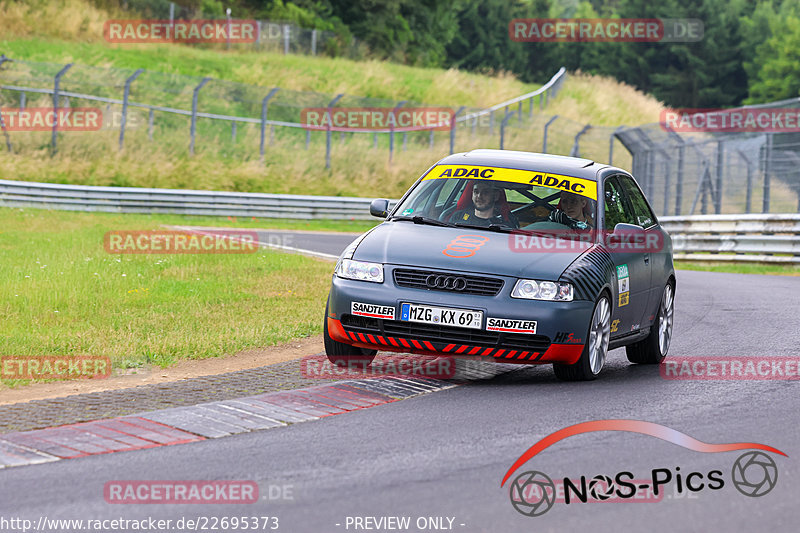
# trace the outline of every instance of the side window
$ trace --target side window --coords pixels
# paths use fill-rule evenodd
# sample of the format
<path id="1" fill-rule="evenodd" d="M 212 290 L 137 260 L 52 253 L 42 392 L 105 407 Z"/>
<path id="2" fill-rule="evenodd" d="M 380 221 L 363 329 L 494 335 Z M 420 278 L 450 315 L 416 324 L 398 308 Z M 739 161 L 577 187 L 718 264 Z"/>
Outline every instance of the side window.
<path id="1" fill-rule="evenodd" d="M 604 187 L 605 213 L 605 229 L 612 232 L 617 223 L 624 223 L 635 224 L 636 222 L 633 214 L 624 199 L 624 195 L 615 175 L 606 179 Z"/>
<path id="2" fill-rule="evenodd" d="M 624 176 L 618 176 L 617 178 L 621 184 L 624 191 L 633 209 L 636 222 L 634 223 L 645 228 L 652 226 L 655 222 L 655 218 L 647 203 L 645 198 L 635 183 L 630 177 Z"/>

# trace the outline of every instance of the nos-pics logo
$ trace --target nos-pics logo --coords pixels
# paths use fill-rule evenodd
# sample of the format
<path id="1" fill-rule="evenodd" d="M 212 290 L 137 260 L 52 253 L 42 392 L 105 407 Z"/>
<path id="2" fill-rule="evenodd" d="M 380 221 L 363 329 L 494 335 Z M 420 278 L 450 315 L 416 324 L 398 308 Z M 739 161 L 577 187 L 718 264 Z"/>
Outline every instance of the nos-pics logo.
<path id="1" fill-rule="evenodd" d="M 747 442 L 724 444 L 711 444 L 702 442 L 676 430 L 651 422 L 632 420 L 600 420 L 573 425 L 549 435 L 532 446 L 512 465 L 501 482 L 501 488 L 529 460 L 548 447 L 571 436 L 600 431 L 626 431 L 655 437 L 697 452 L 714 453 L 748 450 L 734 461 L 732 467 L 705 471 L 682 471 L 680 467 L 654 469 L 640 479 L 634 479 L 634 473 L 624 471 L 613 474 L 599 474 L 592 477 L 582 476 L 576 479 L 565 478 L 554 481 L 545 473 L 535 470 L 529 470 L 516 475 L 507 490 L 513 508 L 525 516 L 541 516 L 558 503 L 566 504 L 611 501 L 660 501 L 668 487 L 676 494 L 695 493 L 705 490 L 720 490 L 729 482 L 742 494 L 749 497 L 760 497 L 769 493 L 777 484 L 778 470 L 775 460 L 765 452 L 786 456 L 782 451 L 767 445 Z"/>

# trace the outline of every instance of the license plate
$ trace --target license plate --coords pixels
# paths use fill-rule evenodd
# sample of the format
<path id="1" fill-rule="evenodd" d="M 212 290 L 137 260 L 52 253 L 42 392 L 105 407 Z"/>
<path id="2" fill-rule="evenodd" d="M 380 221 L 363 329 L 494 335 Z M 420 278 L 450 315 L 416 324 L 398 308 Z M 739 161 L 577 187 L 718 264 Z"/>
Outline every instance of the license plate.
<path id="1" fill-rule="evenodd" d="M 443 325 L 477 329 L 481 329 L 483 316 L 483 311 L 444 308 L 403 303 L 401 307 L 401 314 L 400 319 L 404 321 Z"/>

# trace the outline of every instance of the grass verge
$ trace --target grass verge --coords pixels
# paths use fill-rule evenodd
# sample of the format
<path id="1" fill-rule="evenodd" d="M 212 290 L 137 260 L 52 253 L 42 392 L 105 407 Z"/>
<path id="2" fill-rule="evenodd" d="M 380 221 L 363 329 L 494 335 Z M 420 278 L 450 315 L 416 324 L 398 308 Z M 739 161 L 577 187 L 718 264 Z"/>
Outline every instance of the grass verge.
<path id="1" fill-rule="evenodd" d="M 764 264 L 744 264 L 703 262 L 695 261 L 675 261 L 675 268 L 679 270 L 688 270 L 729 273 L 775 275 L 800 276 L 800 266 L 796 265 Z"/>
<path id="2" fill-rule="evenodd" d="M 209 219 L 176 217 L 82 213 L 0 208 L 0 308 L 3 318 L 0 327 L 0 355 L 109 356 L 115 368 L 136 367 L 148 362 L 165 367 L 181 359 L 197 359 L 221 356 L 249 348 L 266 346 L 320 333 L 332 264 L 310 258 L 265 250 L 253 254 L 167 255 L 110 255 L 103 250 L 103 234 L 112 229 L 154 229 L 165 223 L 209 223 Z M 294 222 L 284 222 L 270 226 L 294 227 Z M 5 381 L 0 388 L 17 383 Z"/>

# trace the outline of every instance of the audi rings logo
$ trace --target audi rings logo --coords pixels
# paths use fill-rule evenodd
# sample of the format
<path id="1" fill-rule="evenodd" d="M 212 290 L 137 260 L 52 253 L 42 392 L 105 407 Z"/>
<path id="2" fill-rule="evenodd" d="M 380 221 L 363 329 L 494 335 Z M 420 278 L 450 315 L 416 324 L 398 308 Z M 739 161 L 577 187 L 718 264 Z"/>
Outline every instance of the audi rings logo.
<path id="1" fill-rule="evenodd" d="M 734 464 L 732 471 L 732 480 L 736 489 L 745 496 L 754 497 L 764 496 L 772 490 L 776 484 L 778 475 L 776 463 L 771 457 L 761 452 L 747 452 L 739 457 Z"/>
<path id="2" fill-rule="evenodd" d="M 426 286 L 431 289 L 447 290 L 462 291 L 466 289 L 467 285 L 467 280 L 462 277 L 432 274 L 426 278 Z"/>
<path id="3" fill-rule="evenodd" d="M 531 517 L 540 516 L 547 512 L 555 503 L 556 493 L 555 484 L 546 474 L 536 471 L 529 471 L 521 474 L 514 479 L 510 489 L 510 497 L 513 507 L 522 514 Z"/>
<path id="4" fill-rule="evenodd" d="M 446 256 L 454 258 L 465 258 L 474 256 L 477 251 L 490 239 L 481 235 L 467 234 L 458 236 L 452 241 L 448 245 L 442 252 Z"/>

